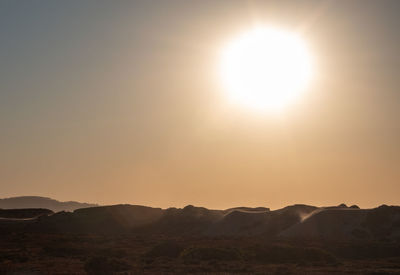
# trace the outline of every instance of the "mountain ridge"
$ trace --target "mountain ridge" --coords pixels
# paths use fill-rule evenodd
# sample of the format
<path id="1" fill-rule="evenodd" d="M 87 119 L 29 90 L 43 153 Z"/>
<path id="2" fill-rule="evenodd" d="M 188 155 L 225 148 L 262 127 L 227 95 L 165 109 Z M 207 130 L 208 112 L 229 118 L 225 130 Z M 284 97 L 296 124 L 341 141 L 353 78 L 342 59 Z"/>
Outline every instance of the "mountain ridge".
<path id="1" fill-rule="evenodd" d="M 290 205 L 274 211 L 264 207 L 239 207 L 222 210 L 215 210 L 189 205 L 183 208 L 172 208 L 164 209 L 138 205 L 120 204 L 116 205 L 89 207 L 76 209 L 72 212 L 61 211 L 54 213 L 50 211 L 26 221 L 22 220 L 18 223 L 19 229 L 30 232 L 101 234 L 113 234 L 128 233 L 145 236 L 166 236 L 175 237 L 192 236 L 215 237 L 259 237 L 269 239 L 292 239 L 305 240 L 309 239 L 324 240 L 391 240 L 400 241 L 400 206 L 382 206 L 370 209 L 360 209 L 354 206 L 349 207 L 343 204 L 337 206 L 319 207 L 301 204 Z M 17 218 L 23 214 L 16 211 Z M 7 231 L 7 226 L 3 227 Z"/>
<path id="2" fill-rule="evenodd" d="M 100 206 L 97 204 L 87 203 L 83 203 L 75 201 L 59 201 L 48 197 L 36 196 L 19 196 L 15 197 L 4 198 L 0 199 L 0 209 L 18 209 L 39 208 L 48 209 L 55 212 L 66 211 L 73 211 L 77 209 L 84 208 Z"/>

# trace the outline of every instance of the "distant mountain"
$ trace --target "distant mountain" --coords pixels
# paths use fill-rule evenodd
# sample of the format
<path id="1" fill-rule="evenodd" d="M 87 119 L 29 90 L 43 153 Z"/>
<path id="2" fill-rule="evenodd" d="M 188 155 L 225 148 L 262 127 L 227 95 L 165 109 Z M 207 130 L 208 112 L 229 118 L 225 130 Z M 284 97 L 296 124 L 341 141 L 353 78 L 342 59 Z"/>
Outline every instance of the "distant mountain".
<path id="1" fill-rule="evenodd" d="M 50 198 L 37 196 L 21 196 L 19 197 L 15 197 L 0 199 L 0 209 L 10 209 L 33 208 L 42 208 L 51 210 L 55 212 L 64 211 L 73 211 L 77 209 L 84 208 L 99 206 L 96 204 L 82 203 L 73 201 L 61 202 Z"/>

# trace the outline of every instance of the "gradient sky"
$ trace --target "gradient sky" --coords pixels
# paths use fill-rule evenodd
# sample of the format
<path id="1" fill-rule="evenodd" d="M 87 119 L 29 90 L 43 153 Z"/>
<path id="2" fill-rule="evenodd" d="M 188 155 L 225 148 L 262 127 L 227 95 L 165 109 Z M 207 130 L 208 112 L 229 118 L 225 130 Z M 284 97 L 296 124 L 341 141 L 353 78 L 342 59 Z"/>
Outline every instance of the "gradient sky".
<path id="1" fill-rule="evenodd" d="M 192 204 L 214 208 L 225 208 L 244 205 L 276 208 L 295 203 L 303 203 L 316 205 L 357 204 L 363 207 L 372 207 L 382 204 L 400 204 L 400 16 L 400 1 L 297 1 L 104 1 L 58 0 L 28 1 L 2 0 L 0 7 L 0 197 L 40 195 L 62 200 L 76 200 L 104 204 L 127 203 L 164 207 Z M 316 75 L 307 93 L 294 105 L 278 116 L 261 115 L 233 108 L 227 104 L 217 71 L 219 53 L 226 41 L 256 24 L 263 23 L 302 33 L 316 58 Z"/>

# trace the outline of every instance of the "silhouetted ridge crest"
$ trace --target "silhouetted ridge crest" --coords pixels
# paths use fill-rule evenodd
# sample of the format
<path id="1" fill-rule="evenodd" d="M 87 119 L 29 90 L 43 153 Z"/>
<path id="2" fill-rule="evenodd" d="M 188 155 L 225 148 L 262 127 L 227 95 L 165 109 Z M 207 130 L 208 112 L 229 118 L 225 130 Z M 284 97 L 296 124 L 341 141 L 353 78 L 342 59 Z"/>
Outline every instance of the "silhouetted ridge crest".
<path id="1" fill-rule="evenodd" d="M 16 197 L 0 199 L 0 208 L 7 209 L 35 208 L 42 208 L 51 210 L 55 212 L 64 211 L 73 211 L 80 208 L 99 206 L 95 204 L 83 203 L 72 201 L 62 202 L 49 198 L 45 197 L 33 196 L 19 196 L 21 197 Z"/>
<path id="2" fill-rule="evenodd" d="M 21 219 L 13 228 L 9 226 L 9 219 L 0 219 L 0 230 L 18 230 L 27 231 L 73 233 L 105 233 L 110 234 L 129 233 L 150 236 L 222 236 L 255 236 L 270 239 L 296 239 L 303 240 L 307 239 L 330 240 L 400 240 L 400 207 L 383 205 L 373 209 L 362 209 L 342 205 L 329 207 L 318 207 L 301 204 L 292 205 L 273 211 L 262 207 L 252 208 L 240 207 L 223 210 L 215 210 L 189 205 L 183 208 L 171 208 L 165 209 L 134 205 L 122 204 L 120 205 L 102 206 L 78 209 L 73 212 L 59 212 L 54 214 L 49 210 L 26 210 L 29 211 L 39 211 L 40 216 L 31 215 L 32 219 L 26 220 Z M 25 210 L 6 210 L 10 212 L 21 213 Z M 28 217 L 24 215 L 19 217 Z"/>

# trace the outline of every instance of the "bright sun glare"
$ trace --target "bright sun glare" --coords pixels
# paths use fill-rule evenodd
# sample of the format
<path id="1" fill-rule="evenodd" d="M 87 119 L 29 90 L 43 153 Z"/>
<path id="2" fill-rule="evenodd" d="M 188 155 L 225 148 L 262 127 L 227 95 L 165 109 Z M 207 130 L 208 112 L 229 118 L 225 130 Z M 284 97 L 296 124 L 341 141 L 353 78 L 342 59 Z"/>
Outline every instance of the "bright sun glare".
<path id="1" fill-rule="evenodd" d="M 312 73 L 312 60 L 305 43 L 299 36 L 293 33 L 273 28 L 265 27 L 259 27 L 241 35 L 229 43 L 223 51 L 220 71 L 221 69 L 222 80 L 230 99 L 236 104 L 247 107 L 253 110 L 265 112 L 278 111 L 296 99 L 306 88 L 310 80 Z"/>

